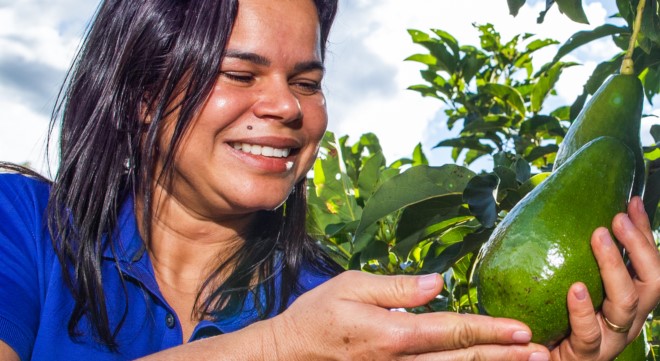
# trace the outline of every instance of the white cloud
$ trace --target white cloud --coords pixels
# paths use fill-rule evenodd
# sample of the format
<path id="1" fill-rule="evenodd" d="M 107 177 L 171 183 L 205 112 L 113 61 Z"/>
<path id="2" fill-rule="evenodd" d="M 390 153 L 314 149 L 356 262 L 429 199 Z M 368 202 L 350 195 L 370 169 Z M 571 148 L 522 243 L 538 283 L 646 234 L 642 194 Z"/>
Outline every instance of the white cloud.
<path id="1" fill-rule="evenodd" d="M 505 40 L 522 31 L 533 33 L 539 38 L 553 38 L 563 42 L 572 34 L 612 20 L 606 18 L 614 9 L 604 9 L 602 2 L 590 2 L 585 9 L 592 25 L 583 25 L 572 22 L 553 8 L 542 25 L 535 22 L 546 1 L 529 1 L 516 18 L 510 16 L 505 2 L 481 0 L 447 1 L 407 0 L 340 0 L 340 10 L 331 36 L 327 59 L 326 91 L 331 119 L 330 129 L 341 135 L 349 134 L 354 142 L 361 133 L 372 132 L 377 133 L 389 162 L 410 155 L 415 145 L 422 140 L 426 152 L 436 164 L 449 161 L 446 152 L 429 149 L 438 141 L 449 136 L 441 110 L 442 103 L 405 89 L 410 85 L 420 83 L 420 64 L 403 61 L 406 57 L 424 49 L 412 43 L 406 29 L 412 28 L 427 31 L 431 28 L 440 28 L 456 36 L 461 44 L 479 45 L 478 31 L 471 24 L 493 23 Z M 20 0 L 0 7 L 0 78 L 0 130 L 0 159 L 44 165 L 42 143 L 46 130 L 48 117 L 57 89 L 79 43 L 79 39 L 98 2 L 89 0 Z M 596 64 L 609 57 L 617 50 L 610 40 L 591 44 L 570 54 L 564 60 L 578 61 L 583 65 L 567 69 L 557 85 L 559 96 L 556 103 L 567 104 L 573 101 Z M 556 51 L 555 47 L 539 51 L 535 62 L 539 65 L 551 59 Z M 656 121 L 645 121 L 645 130 Z M 15 78 L 25 79 L 18 83 Z"/>

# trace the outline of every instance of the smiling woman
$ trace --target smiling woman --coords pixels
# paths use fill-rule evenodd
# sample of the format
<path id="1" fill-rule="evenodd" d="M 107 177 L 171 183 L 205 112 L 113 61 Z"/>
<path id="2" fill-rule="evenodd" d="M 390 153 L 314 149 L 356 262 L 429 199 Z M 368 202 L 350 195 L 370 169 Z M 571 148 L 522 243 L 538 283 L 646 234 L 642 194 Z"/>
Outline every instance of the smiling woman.
<path id="1" fill-rule="evenodd" d="M 61 127 L 59 169 L 52 182 L 27 169 L 7 163 L 0 163 L 8 171 L 0 175 L 0 302 L 0 360 L 52 360 L 195 359 L 290 360 L 331 359 L 433 359 L 546 360 L 550 353 L 543 346 L 531 344 L 529 327 L 513 320 L 447 313 L 416 315 L 389 310 L 423 305 L 438 295 L 443 286 L 440 275 L 410 276 L 379 276 L 342 271 L 305 232 L 305 180 L 327 125 L 326 104 L 321 84 L 324 73 L 325 46 L 336 9 L 336 0 L 104 0 L 67 79 L 50 127 Z M 641 245 L 648 226 L 636 221 L 643 217 L 632 211 L 635 224 L 620 236 L 622 242 Z M 589 322 L 577 323 L 570 341 L 587 343 Z M 575 315 L 594 315 L 593 310 L 577 304 Z M 626 343 L 619 335 L 613 351 Z M 611 352 L 591 359 L 603 360 L 613 356 Z M 648 268 L 660 269 L 660 261 L 656 260 Z M 658 293 L 646 292 L 646 303 Z"/>

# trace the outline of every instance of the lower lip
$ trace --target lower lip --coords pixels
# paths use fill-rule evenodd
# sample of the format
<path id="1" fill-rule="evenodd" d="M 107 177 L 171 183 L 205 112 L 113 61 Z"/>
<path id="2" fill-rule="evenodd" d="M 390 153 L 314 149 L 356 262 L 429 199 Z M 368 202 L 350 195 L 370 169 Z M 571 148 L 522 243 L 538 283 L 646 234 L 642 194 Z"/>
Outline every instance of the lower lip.
<path id="1" fill-rule="evenodd" d="M 280 158 L 261 156 L 263 155 L 256 155 L 238 150 L 230 146 L 230 148 L 233 152 L 238 158 L 252 166 L 266 171 L 278 173 L 283 173 L 289 171 L 289 168 L 287 167 L 287 163 L 294 163 L 291 157 Z"/>

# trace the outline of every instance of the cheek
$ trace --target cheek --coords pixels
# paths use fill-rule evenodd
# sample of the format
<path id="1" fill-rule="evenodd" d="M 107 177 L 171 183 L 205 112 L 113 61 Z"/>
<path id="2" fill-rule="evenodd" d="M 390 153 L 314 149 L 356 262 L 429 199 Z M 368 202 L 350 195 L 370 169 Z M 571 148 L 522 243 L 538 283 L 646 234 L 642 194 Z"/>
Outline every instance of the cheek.
<path id="1" fill-rule="evenodd" d="M 327 128 L 328 123 L 328 119 L 327 110 L 324 96 L 321 99 L 317 101 L 311 109 L 312 109 L 311 115 L 308 119 L 308 131 L 311 141 L 318 144 L 321 140 Z"/>

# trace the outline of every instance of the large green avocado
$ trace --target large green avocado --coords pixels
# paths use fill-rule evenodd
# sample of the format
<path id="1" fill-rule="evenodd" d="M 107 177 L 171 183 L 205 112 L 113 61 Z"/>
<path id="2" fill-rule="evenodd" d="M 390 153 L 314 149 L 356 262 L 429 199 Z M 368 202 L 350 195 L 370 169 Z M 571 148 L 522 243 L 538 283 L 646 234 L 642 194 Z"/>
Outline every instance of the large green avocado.
<path id="1" fill-rule="evenodd" d="M 566 300 L 568 289 L 574 283 L 580 281 L 586 284 L 595 307 L 599 309 L 603 300 L 603 288 L 598 267 L 590 246 L 591 235 L 595 229 L 601 226 L 610 227 L 613 218 L 617 213 L 625 211 L 631 191 L 636 160 L 630 149 L 615 137 L 599 137 L 583 147 L 523 199 L 504 217 L 480 252 L 474 279 L 481 309 L 491 316 L 517 319 L 527 324 L 532 330 L 534 342 L 551 345 L 566 336 L 570 330 Z"/>
<path id="2" fill-rule="evenodd" d="M 564 163 L 585 144 L 594 139 L 601 136 L 611 136 L 619 139 L 633 151 L 636 162 L 635 177 L 633 191 L 633 195 L 642 195 L 646 178 L 646 174 L 640 135 L 641 117 L 644 97 L 642 84 L 637 76 L 620 74 L 612 76 L 606 80 L 589 100 L 570 127 L 559 148 L 554 165 L 555 170 Z"/>

